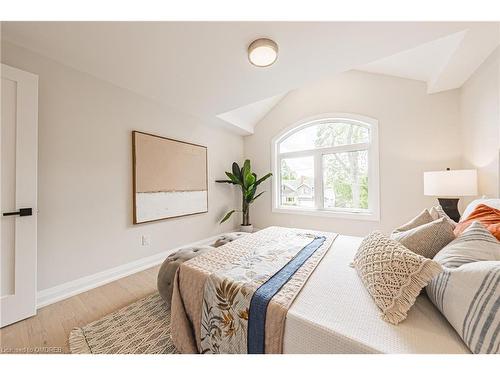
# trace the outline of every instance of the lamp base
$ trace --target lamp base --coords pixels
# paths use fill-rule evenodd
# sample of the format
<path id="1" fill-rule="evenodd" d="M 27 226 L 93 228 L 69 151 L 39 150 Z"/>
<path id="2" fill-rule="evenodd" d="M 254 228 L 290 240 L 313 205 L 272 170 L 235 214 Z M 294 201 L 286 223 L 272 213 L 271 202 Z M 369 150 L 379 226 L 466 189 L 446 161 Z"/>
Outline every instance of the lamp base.
<path id="1" fill-rule="evenodd" d="M 458 204 L 459 198 L 438 198 L 439 203 L 445 212 L 450 218 L 456 222 L 460 221 L 460 214 L 458 210 Z"/>

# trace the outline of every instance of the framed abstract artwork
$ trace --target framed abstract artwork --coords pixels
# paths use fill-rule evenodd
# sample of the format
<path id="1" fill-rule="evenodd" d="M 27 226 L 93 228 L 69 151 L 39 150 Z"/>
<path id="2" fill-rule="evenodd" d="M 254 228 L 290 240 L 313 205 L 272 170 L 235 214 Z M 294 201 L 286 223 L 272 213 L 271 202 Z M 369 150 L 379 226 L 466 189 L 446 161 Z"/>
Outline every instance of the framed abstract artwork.
<path id="1" fill-rule="evenodd" d="M 132 131 L 133 162 L 133 223 L 137 224 L 177 217 L 208 212 L 207 156 L 207 147 L 186 142 L 137 131 Z"/>

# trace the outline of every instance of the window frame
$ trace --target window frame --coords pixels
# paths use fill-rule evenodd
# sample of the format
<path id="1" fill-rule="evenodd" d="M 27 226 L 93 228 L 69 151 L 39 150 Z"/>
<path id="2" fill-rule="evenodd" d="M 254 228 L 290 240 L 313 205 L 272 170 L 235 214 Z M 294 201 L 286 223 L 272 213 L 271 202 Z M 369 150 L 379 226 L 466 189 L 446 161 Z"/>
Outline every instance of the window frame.
<path id="1" fill-rule="evenodd" d="M 380 200 L 379 167 L 378 120 L 362 115 L 346 113 L 327 113 L 304 119 L 286 128 L 271 140 L 271 150 L 272 170 L 275 177 L 272 181 L 272 212 L 279 213 L 296 214 L 347 219 L 376 221 L 380 221 Z M 323 155 L 342 152 L 357 151 L 368 150 L 368 209 L 342 208 L 324 208 L 323 161 Z M 279 153 L 279 144 L 292 135 L 306 128 L 324 122 L 342 122 L 365 127 L 369 129 L 370 138 L 368 143 L 362 143 L 320 148 L 298 151 Z M 314 164 L 314 196 L 315 208 L 293 207 L 281 206 L 281 159 L 306 156 L 313 156 Z"/>

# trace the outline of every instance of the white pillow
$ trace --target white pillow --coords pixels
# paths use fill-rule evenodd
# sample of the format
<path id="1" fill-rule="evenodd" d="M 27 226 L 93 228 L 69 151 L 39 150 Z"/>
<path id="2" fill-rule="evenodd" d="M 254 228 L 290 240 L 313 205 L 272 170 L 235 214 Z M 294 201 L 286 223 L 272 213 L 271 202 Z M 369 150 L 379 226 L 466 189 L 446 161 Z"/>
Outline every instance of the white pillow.
<path id="1" fill-rule="evenodd" d="M 500 209 L 500 199 L 498 198 L 481 198 L 473 201 L 468 204 L 462 215 L 460 219 L 460 222 L 465 220 L 472 212 L 478 205 L 483 204 L 496 209 Z"/>
<path id="2" fill-rule="evenodd" d="M 443 272 L 433 279 L 427 286 L 426 291 L 430 299 L 447 319 L 473 353 L 500 353 L 500 336 L 498 332 L 500 325 L 500 243 L 480 222 L 473 222 L 460 236 L 445 247 L 432 259 L 443 267 Z"/>

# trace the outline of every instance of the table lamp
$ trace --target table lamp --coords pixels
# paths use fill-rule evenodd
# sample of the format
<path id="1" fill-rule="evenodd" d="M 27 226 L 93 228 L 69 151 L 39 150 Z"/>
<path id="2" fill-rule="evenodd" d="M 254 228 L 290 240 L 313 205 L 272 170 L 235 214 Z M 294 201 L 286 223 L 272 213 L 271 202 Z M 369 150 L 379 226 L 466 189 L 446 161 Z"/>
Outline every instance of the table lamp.
<path id="1" fill-rule="evenodd" d="M 468 196 L 477 196 L 477 170 L 451 170 L 448 168 L 444 171 L 434 171 L 424 172 L 424 195 L 429 196 L 437 196 L 439 203 L 447 215 L 457 223 L 460 218 L 460 214 L 458 210 L 458 205 L 459 197 Z"/>

